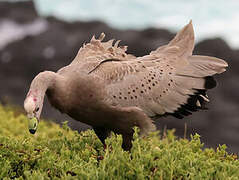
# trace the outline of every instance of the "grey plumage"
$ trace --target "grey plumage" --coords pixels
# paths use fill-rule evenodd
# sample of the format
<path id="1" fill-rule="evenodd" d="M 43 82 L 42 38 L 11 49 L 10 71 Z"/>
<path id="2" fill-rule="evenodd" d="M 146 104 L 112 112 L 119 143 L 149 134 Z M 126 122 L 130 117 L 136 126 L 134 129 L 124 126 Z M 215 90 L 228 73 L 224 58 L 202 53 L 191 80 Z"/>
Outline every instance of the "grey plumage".
<path id="1" fill-rule="evenodd" d="M 133 132 L 132 128 L 137 125 L 140 129 L 140 133 L 144 134 L 155 129 L 152 119 L 157 119 L 164 115 L 172 115 L 178 118 L 182 118 L 200 109 L 204 109 L 208 98 L 205 90 L 215 87 L 216 83 L 211 76 L 224 72 L 227 66 L 226 62 L 218 58 L 198 55 L 192 55 L 194 44 L 194 35 L 191 21 L 188 25 L 183 28 L 169 44 L 160 47 L 148 55 L 141 57 L 136 57 L 126 53 L 127 46 L 119 47 L 117 41 L 113 46 L 113 39 L 107 42 L 103 42 L 104 36 L 103 32 L 97 40 L 94 36 L 90 42 L 83 46 L 79 51 L 76 57 L 71 64 L 61 69 L 56 73 L 46 71 L 38 75 L 33 81 L 24 105 L 27 112 L 34 115 L 29 109 L 35 109 L 29 106 L 31 98 L 35 100 L 35 108 L 40 107 L 40 111 L 34 114 L 39 119 L 45 92 L 51 104 L 62 112 L 67 114 L 76 120 L 86 123 L 92 126 L 99 138 L 104 143 L 105 138 L 109 135 L 111 131 L 122 134 L 123 138 L 123 149 L 130 149 Z"/>

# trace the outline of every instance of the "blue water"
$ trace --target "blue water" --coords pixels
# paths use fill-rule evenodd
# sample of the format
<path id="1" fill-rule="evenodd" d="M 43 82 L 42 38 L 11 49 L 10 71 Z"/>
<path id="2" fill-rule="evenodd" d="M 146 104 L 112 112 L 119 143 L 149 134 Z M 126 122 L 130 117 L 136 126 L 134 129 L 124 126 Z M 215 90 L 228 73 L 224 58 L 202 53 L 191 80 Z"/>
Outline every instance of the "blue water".
<path id="1" fill-rule="evenodd" d="M 222 37 L 233 47 L 239 47 L 239 0 L 34 0 L 38 12 L 43 16 L 52 15 L 68 21 L 75 21 L 79 20 L 83 21 L 98 20 L 102 20 L 114 28 L 125 29 L 143 29 L 149 27 L 161 27 L 168 28 L 174 32 L 178 30 L 192 19 L 195 29 L 196 40 L 201 40 L 207 38 Z"/>

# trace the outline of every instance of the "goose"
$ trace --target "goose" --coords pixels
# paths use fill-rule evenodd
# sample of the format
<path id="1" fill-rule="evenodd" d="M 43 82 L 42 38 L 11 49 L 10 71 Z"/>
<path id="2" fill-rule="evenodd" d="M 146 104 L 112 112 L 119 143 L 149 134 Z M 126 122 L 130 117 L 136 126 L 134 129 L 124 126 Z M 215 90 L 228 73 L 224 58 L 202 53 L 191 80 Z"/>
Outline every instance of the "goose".
<path id="1" fill-rule="evenodd" d="M 154 123 L 158 119 L 163 116 L 170 115 L 180 119 L 191 114 L 196 111 L 205 109 L 209 99 L 206 93 L 207 90 L 215 87 L 216 85 L 213 75 L 223 73 L 228 65 L 224 60 L 214 57 L 199 55 L 191 55 L 194 48 L 194 32 L 191 20 L 169 43 L 158 48 L 147 55 L 141 57 L 137 57 L 131 54 L 126 54 L 127 46 L 119 46 L 119 41 L 110 40 L 103 43 L 105 35 L 103 32 L 97 39 L 94 35 L 89 43 L 85 44 L 81 47 L 73 61 L 68 65 L 55 72 L 48 71 L 40 72 L 32 81 L 24 103 L 24 108 L 31 123 L 29 126 L 29 131 L 34 134 L 36 132 L 43 105 L 44 97 L 46 95 L 51 105 L 63 113 L 67 114 L 74 119 L 87 124 L 91 126 L 102 143 L 104 144 L 106 138 L 110 135 L 111 131 L 122 135 L 123 140 L 122 147 L 125 150 L 130 150 L 132 145 L 133 127 L 138 127 L 140 131 L 140 135 L 144 135 L 156 129 Z"/>

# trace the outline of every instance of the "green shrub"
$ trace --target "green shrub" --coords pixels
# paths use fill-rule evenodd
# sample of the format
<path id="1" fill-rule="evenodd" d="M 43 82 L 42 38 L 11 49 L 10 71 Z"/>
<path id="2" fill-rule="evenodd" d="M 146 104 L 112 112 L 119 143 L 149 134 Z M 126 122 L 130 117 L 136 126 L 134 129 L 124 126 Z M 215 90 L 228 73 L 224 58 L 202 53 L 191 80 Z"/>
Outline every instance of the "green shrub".
<path id="1" fill-rule="evenodd" d="M 61 127 L 53 122 L 40 121 L 38 131 L 35 135 L 31 135 L 28 131 L 27 124 L 27 118 L 21 114 L 16 115 L 13 111 L 0 106 L 0 179 L 6 178 L 33 179 L 167 179 L 239 179 L 239 162 L 236 155 L 229 155 L 226 151 L 226 145 L 219 146 L 217 150 L 209 149 L 202 150 L 203 145 L 200 141 L 200 136 L 196 134 L 192 136 L 190 141 L 185 139 L 178 139 L 174 136 L 173 131 L 168 131 L 166 138 L 160 137 L 157 132 L 151 134 L 147 137 L 141 138 L 135 132 L 134 137 L 133 147 L 130 153 L 122 150 L 121 146 L 122 140 L 121 136 L 112 134 L 106 141 L 108 147 L 105 151 L 103 146 L 98 139 L 92 130 L 79 133 L 69 129 L 66 123 Z"/>

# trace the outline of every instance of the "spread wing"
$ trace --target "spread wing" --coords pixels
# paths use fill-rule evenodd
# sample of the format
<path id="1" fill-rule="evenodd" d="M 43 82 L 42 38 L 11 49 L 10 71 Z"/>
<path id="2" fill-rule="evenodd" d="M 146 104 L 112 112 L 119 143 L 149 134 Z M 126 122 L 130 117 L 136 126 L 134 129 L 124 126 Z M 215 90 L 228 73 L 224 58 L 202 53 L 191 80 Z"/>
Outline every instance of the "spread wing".
<path id="1" fill-rule="evenodd" d="M 146 56 L 133 59 L 135 60 L 115 61 L 109 61 L 102 63 L 96 68 L 91 73 L 105 80 L 105 85 L 108 95 L 105 99 L 106 102 L 114 106 L 124 107 L 135 106 L 139 107 L 148 115 L 152 117 L 158 115 L 171 114 L 179 118 L 192 113 L 190 112 L 203 108 L 204 102 L 208 101 L 206 94 L 206 90 L 215 87 L 216 83 L 211 76 L 215 74 L 224 72 L 228 64 L 224 61 L 217 58 L 205 56 L 195 56 L 191 54 L 194 46 L 194 37 L 191 21 L 184 29 L 180 31 L 172 41 L 167 45 L 163 46 L 152 52 Z"/>
<path id="2" fill-rule="evenodd" d="M 81 49 L 79 50 L 77 55 L 73 61 L 72 61 L 71 65 L 76 65 L 80 68 L 90 72 L 94 70 L 96 68 L 102 63 L 109 61 L 123 61 L 136 58 L 135 56 L 126 53 L 127 49 L 127 46 L 119 46 L 120 39 L 113 44 L 114 40 L 113 39 L 106 42 L 102 42 L 105 37 L 105 33 L 101 33 L 100 37 L 97 39 L 93 36 L 90 42 L 86 44 L 85 43 Z"/>

